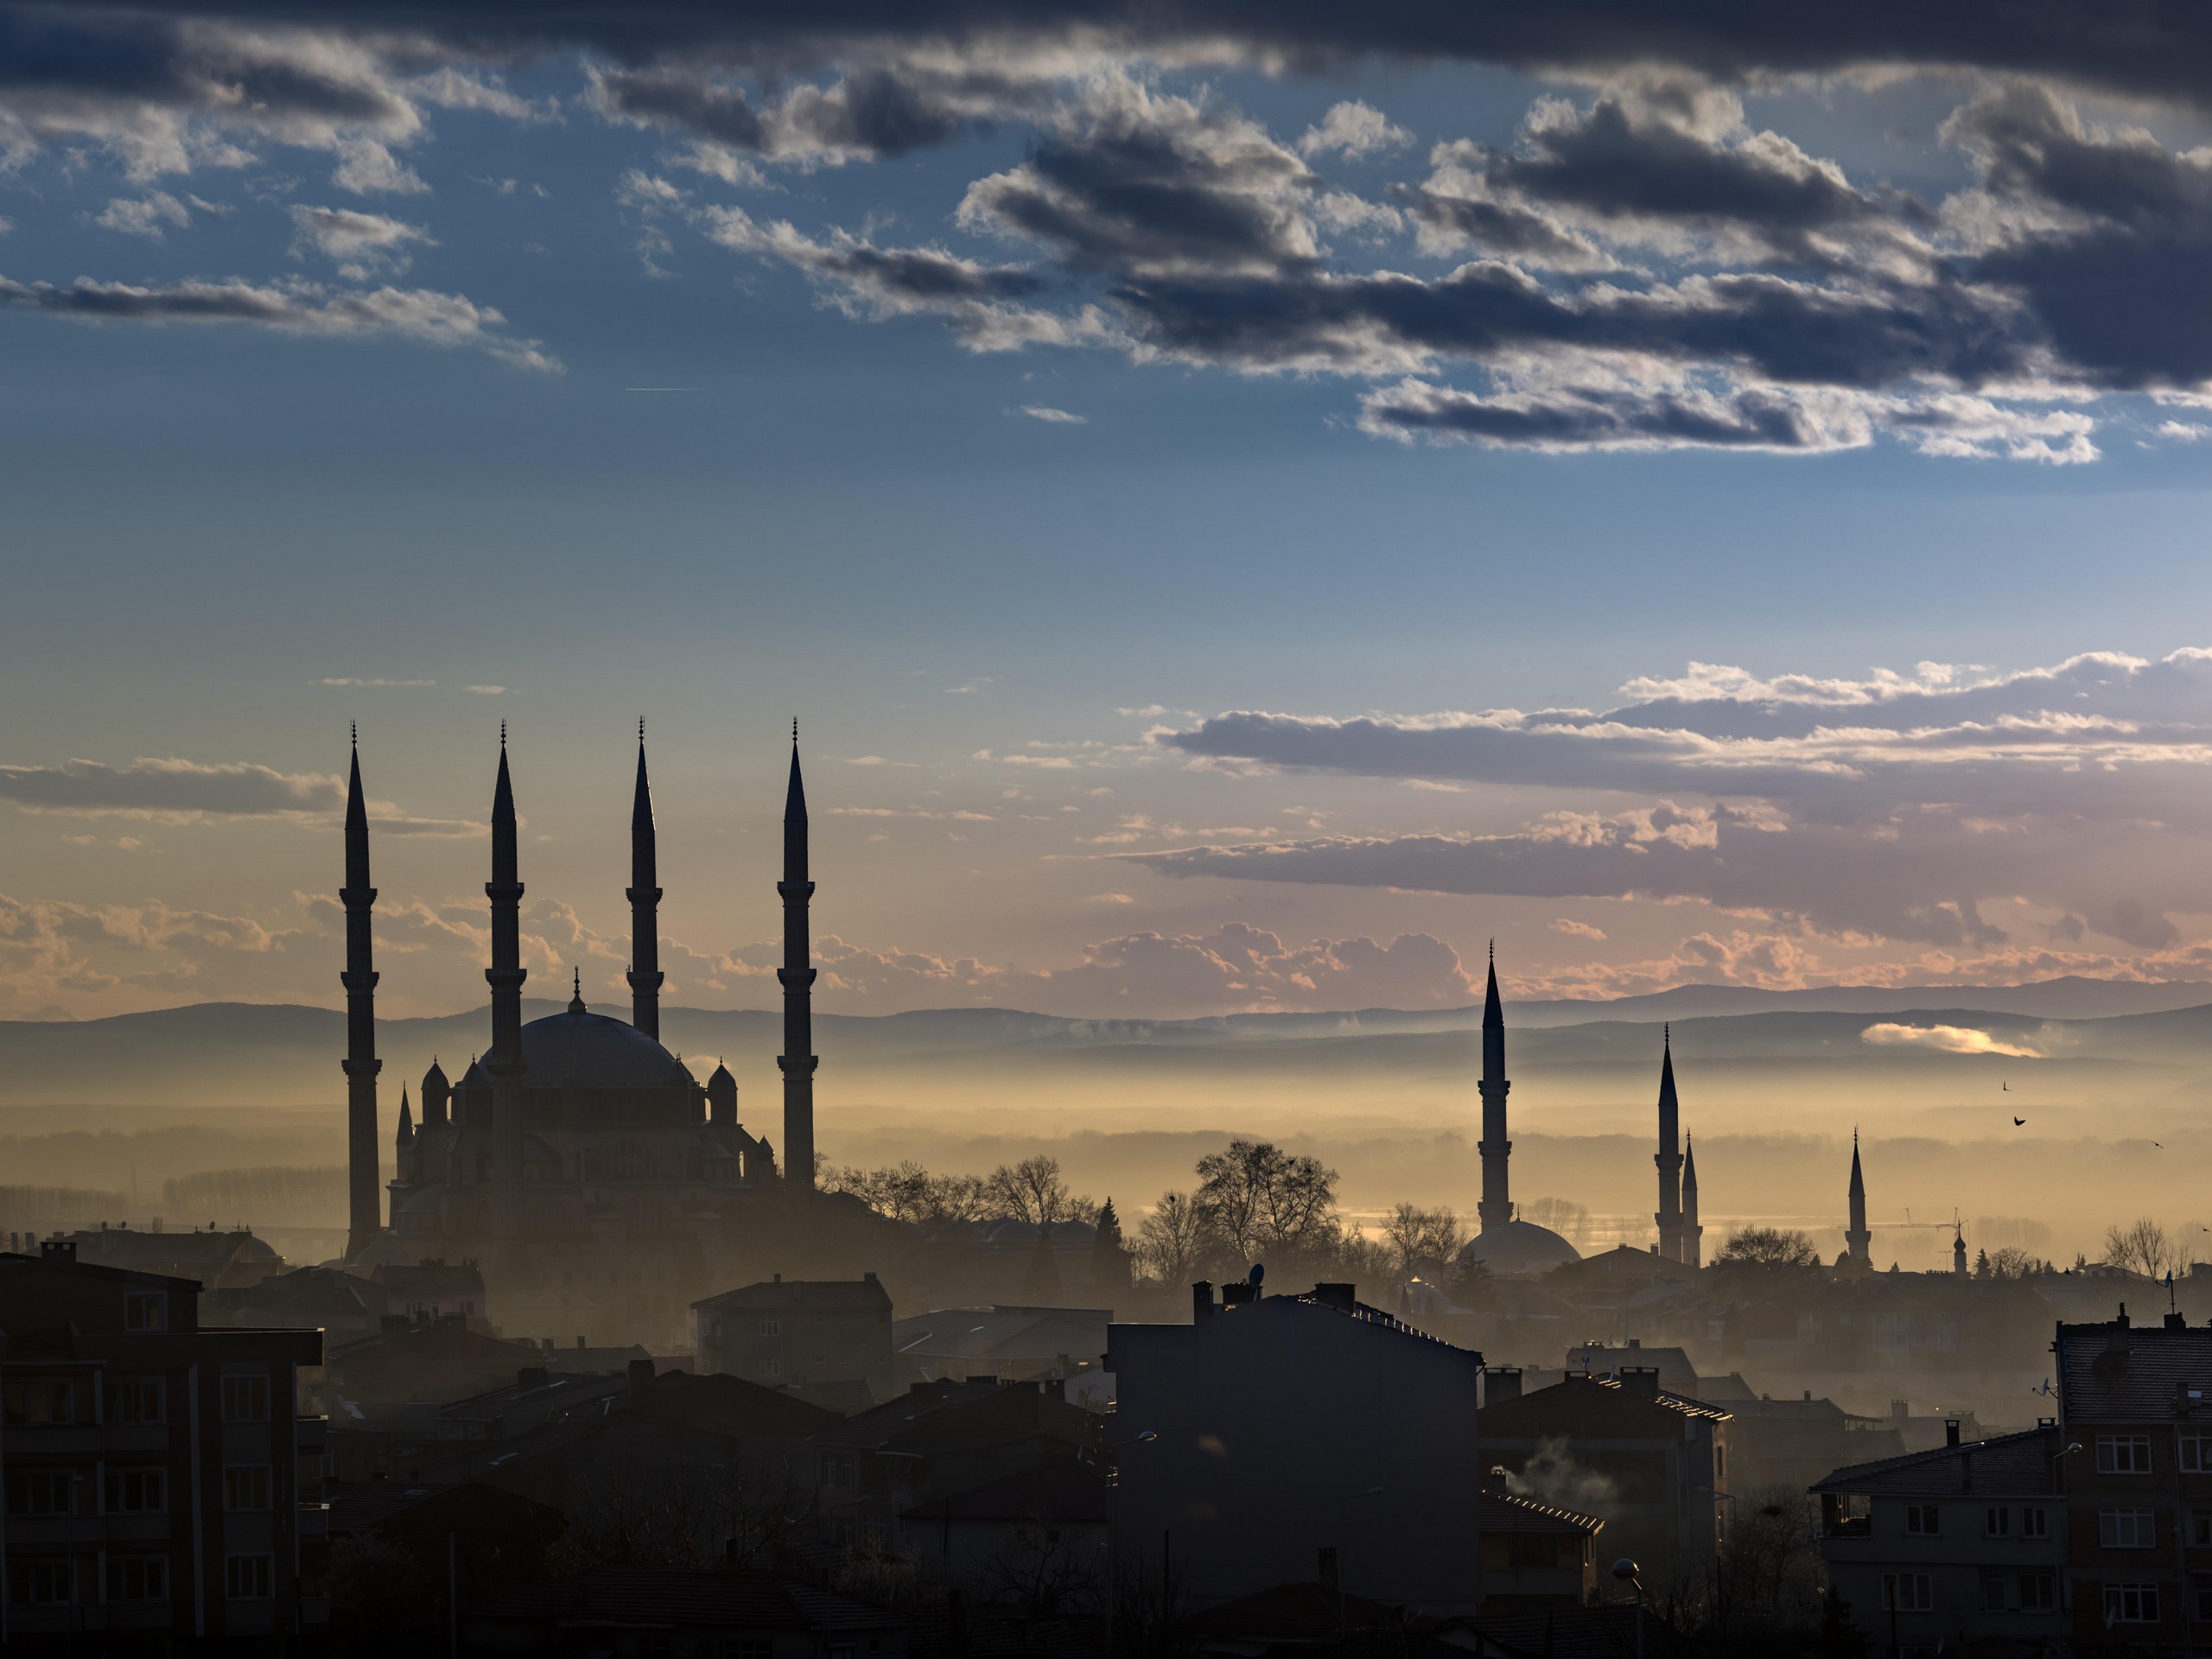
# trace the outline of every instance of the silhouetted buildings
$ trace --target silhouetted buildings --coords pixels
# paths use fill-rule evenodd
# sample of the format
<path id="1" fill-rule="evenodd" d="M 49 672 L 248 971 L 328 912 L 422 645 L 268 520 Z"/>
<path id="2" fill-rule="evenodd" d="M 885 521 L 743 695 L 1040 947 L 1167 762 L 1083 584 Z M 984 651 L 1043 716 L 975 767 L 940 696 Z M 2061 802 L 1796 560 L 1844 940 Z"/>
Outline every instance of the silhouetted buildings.
<path id="1" fill-rule="evenodd" d="M 5 1465 L 7 1638 L 10 1645 L 111 1650 L 125 1644 L 248 1651 L 263 1638 L 291 1636 L 303 1620 L 299 1573 L 303 1529 L 320 1530 L 321 1510 L 309 1504 L 319 1475 L 324 1425 L 296 1414 L 296 1377 L 322 1357 L 316 1331 L 210 1329 L 199 1325 L 197 1281 L 81 1262 L 72 1242 L 46 1243 L 37 1255 L 0 1255 L 0 1420 Z"/>
<path id="2" fill-rule="evenodd" d="M 1487 1451 L 1476 1443 L 1480 1356 L 1447 1344 L 1354 1299 L 1350 1285 L 1321 1285 L 1306 1295 L 1259 1297 L 1256 1285 L 1229 1285 L 1218 1303 L 1205 1283 L 1194 1287 L 1192 1324 L 1110 1326 L 1107 1366 L 1116 1376 L 1120 1404 L 1111 1422 L 1120 1475 L 1113 1537 L 1120 1571 L 1175 1576 L 1199 1609 L 1282 1585 L 1332 1577 L 1347 1593 L 1440 1611 L 1476 1609 L 1481 1495 Z"/>
<path id="3" fill-rule="evenodd" d="M 999 1305 L 944 1308 L 898 1320 L 891 1327 L 895 1376 L 899 1384 L 983 1376 L 1015 1379 L 1055 1377 L 1063 1380 L 1094 1374 L 1105 1349 L 1112 1309 Z"/>

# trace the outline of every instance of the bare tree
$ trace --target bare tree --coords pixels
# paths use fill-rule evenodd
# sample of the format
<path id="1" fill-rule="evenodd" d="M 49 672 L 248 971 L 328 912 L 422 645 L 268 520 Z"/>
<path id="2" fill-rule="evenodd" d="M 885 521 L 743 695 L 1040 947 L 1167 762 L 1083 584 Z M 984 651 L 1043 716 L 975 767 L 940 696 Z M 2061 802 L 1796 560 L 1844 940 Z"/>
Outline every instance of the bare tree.
<path id="1" fill-rule="evenodd" d="M 2149 1217 L 2139 1217 L 2124 1227 L 2117 1224 L 2107 1226 L 2103 1256 L 2104 1262 L 2158 1280 L 2170 1271 L 2178 1271 L 2186 1265 L 2183 1249 L 2161 1224 Z"/>
<path id="2" fill-rule="evenodd" d="M 1465 1230 L 1455 1211 L 1448 1206 L 1427 1211 L 1407 1202 L 1400 1202 L 1385 1224 L 1383 1232 L 1397 1274 L 1407 1277 L 1417 1272 L 1440 1273 L 1454 1257 L 1465 1239 Z"/>
<path id="3" fill-rule="evenodd" d="M 1135 1255 L 1147 1277 L 1170 1287 L 1188 1283 L 1198 1276 L 1209 1263 L 1215 1247 L 1209 1225 L 1189 1195 L 1169 1191 L 1139 1225 Z"/>
<path id="4" fill-rule="evenodd" d="M 1752 1268 L 1793 1269 L 1819 1266 L 1821 1258 L 1808 1235 L 1798 1230 L 1753 1226 L 1739 1229 L 1731 1235 L 1716 1258 L 1716 1265 Z"/>
<path id="5" fill-rule="evenodd" d="M 1291 1156 L 1270 1143 L 1239 1138 L 1221 1152 L 1203 1157 L 1195 1167 L 1201 1184 L 1193 1201 L 1201 1213 L 1245 1261 L 1257 1261 L 1274 1252 L 1297 1255 L 1324 1252 L 1338 1241 L 1334 1196 L 1337 1173 L 1310 1156 Z"/>
<path id="6" fill-rule="evenodd" d="M 1591 1217 L 1586 1206 L 1562 1198 L 1541 1197 L 1516 1206 L 1518 1217 L 1557 1233 L 1579 1249 L 1587 1243 L 1591 1230 Z"/>
<path id="7" fill-rule="evenodd" d="M 988 1202 L 1003 1206 L 1006 1212 L 1024 1221 L 1047 1226 L 1090 1214 L 1095 1207 L 1088 1198 L 1075 1196 L 1065 1184 L 1058 1159 L 1041 1154 L 1010 1166 L 1001 1165 L 982 1183 Z"/>
<path id="8" fill-rule="evenodd" d="M 572 1532 L 558 1547 L 567 1567 L 579 1567 L 603 1563 L 702 1567 L 744 1565 L 773 1551 L 804 1520 L 806 1508 L 789 1467 L 762 1459 L 737 1458 L 726 1463 L 628 1466 L 617 1464 L 581 1497 Z"/>
<path id="9" fill-rule="evenodd" d="M 1042 1517 L 1031 1517 L 1018 1522 L 997 1551 L 981 1567 L 979 1588 L 992 1599 L 1016 1608 L 1027 1617 L 1041 1618 L 1094 1612 L 1103 1599 L 1106 1575 L 1103 1541 Z"/>

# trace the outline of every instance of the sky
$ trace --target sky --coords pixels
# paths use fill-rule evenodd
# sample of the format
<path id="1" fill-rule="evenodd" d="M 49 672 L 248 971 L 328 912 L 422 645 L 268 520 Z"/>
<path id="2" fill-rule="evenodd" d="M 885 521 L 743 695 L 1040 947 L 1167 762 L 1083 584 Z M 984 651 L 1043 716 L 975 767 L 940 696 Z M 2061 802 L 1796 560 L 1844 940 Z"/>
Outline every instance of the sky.
<path id="1" fill-rule="evenodd" d="M 2212 571 L 2202 529 L 2212 437 L 2212 19 L 2061 5 L 1740 9 L 1692 0 L 1510 7 L 879 3 L 0 3 L 0 550 L 8 586 L 0 721 L 0 1018 L 79 1018 L 215 1000 L 338 1001 L 338 810 L 351 721 L 374 807 L 382 1009 L 448 1013 L 483 997 L 487 805 L 503 720 L 522 814 L 531 990 L 623 1001 L 629 778 L 645 718 L 659 820 L 668 998 L 706 1008 L 773 1005 L 776 821 L 794 716 L 813 802 L 821 1007 L 849 1013 L 984 1003 L 1101 1018 L 1466 1003 L 1491 939 L 1510 995 L 1600 998 L 1676 984 L 2011 983 L 2061 974 L 2212 979 Z"/>

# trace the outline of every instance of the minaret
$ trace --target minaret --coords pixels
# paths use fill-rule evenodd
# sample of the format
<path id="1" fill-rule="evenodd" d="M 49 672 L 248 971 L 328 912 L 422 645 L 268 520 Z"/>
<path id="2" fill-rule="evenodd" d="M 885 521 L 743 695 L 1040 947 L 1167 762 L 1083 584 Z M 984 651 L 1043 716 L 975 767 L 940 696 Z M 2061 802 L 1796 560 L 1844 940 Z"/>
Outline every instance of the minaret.
<path id="1" fill-rule="evenodd" d="M 1866 1193 L 1859 1157 L 1858 1132 L 1854 1129 L 1853 1149 L 1848 1192 L 1849 1225 L 1845 1236 L 1847 1257 L 1863 1266 L 1871 1268 L 1871 1236 L 1866 1224 Z"/>
<path id="2" fill-rule="evenodd" d="M 1681 1189 L 1683 1262 L 1694 1268 L 1701 1267 L 1701 1226 L 1699 1220 L 1698 1191 L 1693 1147 L 1689 1139 L 1686 1137 Z"/>
<path id="3" fill-rule="evenodd" d="M 1684 1260 L 1681 1183 L 1682 1159 L 1680 1148 L 1679 1106 L 1671 1058 L 1670 1027 L 1662 1025 L 1662 1066 L 1658 1095 L 1658 1149 L 1654 1158 L 1658 1173 L 1658 1209 L 1655 1216 L 1658 1231 L 1659 1254 L 1665 1259 L 1678 1262 Z"/>
<path id="4" fill-rule="evenodd" d="M 816 1185 L 812 1084 L 818 1059 L 811 1052 L 810 988 L 817 974 L 810 965 L 808 905 L 816 888 L 808 877 L 808 824 L 798 742 L 798 721 L 793 720 L 791 756 L 784 823 L 784 875 L 777 888 L 785 904 L 785 963 L 778 976 L 784 990 L 784 1052 L 777 1061 L 784 1080 L 785 1179 L 794 1187 L 810 1191 Z"/>
<path id="5" fill-rule="evenodd" d="M 1482 1136 L 1478 1147 L 1482 1164 L 1483 1186 L 1478 1210 L 1481 1231 L 1502 1229 L 1513 1219 L 1507 1168 L 1512 1144 L 1508 1137 L 1507 1098 L 1510 1085 L 1504 1074 L 1504 1031 L 1491 942 L 1482 1030 L 1483 1071 L 1478 1088 L 1482 1104 Z"/>
<path id="6" fill-rule="evenodd" d="M 374 989 L 379 979 L 372 966 L 372 913 L 377 893 L 371 882 L 368 832 L 355 729 L 345 823 L 345 883 L 340 896 L 346 918 L 346 956 L 341 979 L 347 998 L 348 1048 L 342 1067 L 347 1078 L 349 1231 L 346 1258 L 353 1260 L 378 1234 L 382 1207 L 379 1194 L 377 1081 L 381 1065 L 375 1053 Z"/>
<path id="7" fill-rule="evenodd" d="M 524 888 L 518 877 L 518 832 L 503 721 L 499 758 L 492 818 L 492 878 L 485 888 L 491 909 L 493 962 L 486 975 L 492 991 L 492 1045 L 482 1061 L 493 1084 L 493 1205 L 495 1231 L 508 1236 L 520 1230 L 523 1173 L 521 991 L 527 975 L 519 960 L 518 907 Z"/>
<path id="8" fill-rule="evenodd" d="M 416 1135 L 406 1086 L 403 1083 L 403 1093 L 395 1139 L 396 1150 L 402 1154 L 410 1147 Z"/>
<path id="9" fill-rule="evenodd" d="M 1953 1250 L 1953 1273 L 1961 1278 L 1968 1274 L 1967 1249 L 1962 1235 L 1962 1226 L 1955 1217 L 1955 1238 Z"/>
<path id="10" fill-rule="evenodd" d="M 664 892 L 657 884 L 656 839 L 644 743 L 644 721 L 639 722 L 639 753 L 631 830 L 632 876 L 626 895 L 631 906 L 632 966 L 626 977 L 632 992 L 632 1026 L 657 1041 L 659 1038 L 658 995 L 665 977 L 658 968 L 657 907 Z"/>

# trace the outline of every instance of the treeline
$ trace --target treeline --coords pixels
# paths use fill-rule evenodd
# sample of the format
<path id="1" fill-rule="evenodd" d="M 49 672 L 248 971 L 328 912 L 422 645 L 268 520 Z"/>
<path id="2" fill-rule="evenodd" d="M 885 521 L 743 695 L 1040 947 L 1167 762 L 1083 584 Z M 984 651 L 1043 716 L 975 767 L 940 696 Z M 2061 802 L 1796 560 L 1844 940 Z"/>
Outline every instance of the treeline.
<path id="1" fill-rule="evenodd" d="M 74 1229 L 102 1217 L 123 1215 L 126 1202 L 122 1193 L 54 1186 L 16 1185 L 0 1187 L 0 1231 L 38 1232 L 60 1228 Z"/>
<path id="2" fill-rule="evenodd" d="M 207 1171 L 164 1180 L 162 1213 L 177 1222 L 230 1224 L 237 1221 L 269 1225 L 322 1225 L 344 1217 L 346 1204 L 346 1172 L 343 1166 L 273 1166 Z"/>
<path id="3" fill-rule="evenodd" d="M 1468 1232 L 1453 1210 L 1398 1204 L 1385 1222 L 1379 1239 L 1344 1221 L 1337 1200 L 1338 1173 L 1313 1157 L 1290 1154 L 1269 1142 L 1240 1139 L 1197 1161 L 1192 1189 L 1165 1192 L 1140 1225 L 1131 1247 L 1138 1276 L 1160 1287 L 1178 1287 L 1201 1278 L 1243 1278 L 1253 1263 L 1264 1263 L 1280 1285 L 1307 1277 L 1374 1284 L 1416 1274 L 1448 1280 Z M 1098 1219 L 1090 1198 L 1071 1192 L 1056 1159 L 1041 1154 L 982 1175 L 934 1174 L 913 1160 L 871 1171 L 824 1167 L 819 1183 L 827 1190 L 852 1193 L 893 1220 L 920 1222 L 1012 1217 L 1034 1223 Z"/>

